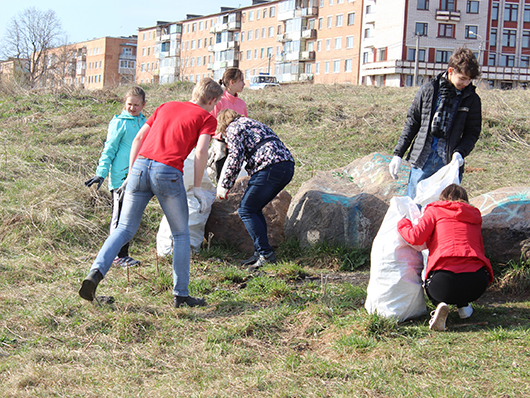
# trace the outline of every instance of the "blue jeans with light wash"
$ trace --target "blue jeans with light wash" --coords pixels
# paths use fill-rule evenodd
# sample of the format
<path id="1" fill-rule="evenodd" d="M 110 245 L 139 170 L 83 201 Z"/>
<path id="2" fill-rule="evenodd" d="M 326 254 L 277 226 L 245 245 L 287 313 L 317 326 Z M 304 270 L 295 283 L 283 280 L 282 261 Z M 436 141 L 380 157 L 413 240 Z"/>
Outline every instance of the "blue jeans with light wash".
<path id="1" fill-rule="evenodd" d="M 294 163 L 290 161 L 284 161 L 270 166 L 253 174 L 250 179 L 246 190 L 241 201 L 238 211 L 240 217 L 253 241 L 254 245 L 255 251 L 261 255 L 266 256 L 270 255 L 273 251 L 269 243 L 267 235 L 267 224 L 262 212 L 263 208 L 290 182 L 294 174 Z"/>
<path id="2" fill-rule="evenodd" d="M 428 178 L 434 174 L 439 170 L 445 165 L 442 159 L 435 150 L 432 150 L 426 162 L 422 168 L 416 168 L 412 166 L 410 171 L 408 184 L 407 191 L 407 195 L 412 199 L 414 199 L 416 195 L 417 184 L 421 181 Z"/>
<path id="3" fill-rule="evenodd" d="M 174 287 L 173 292 L 175 296 L 188 296 L 190 257 L 190 237 L 188 223 L 188 209 L 186 192 L 184 187 L 182 172 L 170 166 L 149 159 L 139 158 L 135 162 L 129 174 L 129 179 L 123 201 L 123 205 L 118 226 L 106 240 L 99 252 L 90 270 L 98 269 L 104 277 L 105 276 L 122 246 L 133 238 L 140 224 L 141 218 L 148 203 L 152 197 L 156 196 L 169 223 L 173 237 L 173 279 Z"/>

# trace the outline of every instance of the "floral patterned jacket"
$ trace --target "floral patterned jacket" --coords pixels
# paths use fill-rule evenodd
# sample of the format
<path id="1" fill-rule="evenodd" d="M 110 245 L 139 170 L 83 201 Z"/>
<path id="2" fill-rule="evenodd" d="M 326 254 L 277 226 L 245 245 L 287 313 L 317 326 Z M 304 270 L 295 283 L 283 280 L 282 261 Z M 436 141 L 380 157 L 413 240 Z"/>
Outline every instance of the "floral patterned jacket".
<path id="1" fill-rule="evenodd" d="M 252 119 L 245 117 L 241 117 L 230 124 L 226 130 L 226 139 L 228 150 L 228 155 L 225 166 L 226 170 L 224 176 L 221 177 L 220 184 L 227 189 L 231 189 L 235 182 L 238 176 L 244 161 L 248 162 L 245 168 L 250 176 L 267 167 L 280 162 L 289 161 L 294 163 L 294 159 L 290 152 L 271 129 L 264 124 Z"/>

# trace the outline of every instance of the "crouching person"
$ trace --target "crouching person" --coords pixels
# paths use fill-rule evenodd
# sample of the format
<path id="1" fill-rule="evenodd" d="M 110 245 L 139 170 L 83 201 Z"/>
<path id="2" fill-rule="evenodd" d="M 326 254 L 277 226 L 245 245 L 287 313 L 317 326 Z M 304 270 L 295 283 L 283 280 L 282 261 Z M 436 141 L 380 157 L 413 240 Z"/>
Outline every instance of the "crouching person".
<path id="1" fill-rule="evenodd" d="M 493 272 L 490 262 L 485 256 L 481 230 L 482 220 L 480 211 L 468 203 L 468 197 L 466 191 L 457 184 L 451 184 L 441 192 L 439 201 L 434 202 L 426 206 L 425 211 L 418 224 L 414 227 L 409 219 L 404 218 L 398 222 L 398 230 L 403 239 L 412 245 L 420 245 L 426 243 L 429 250 L 424 286 L 427 295 L 436 308 L 429 323 L 430 330 L 444 331 L 449 310 L 448 304 L 452 304 L 457 306 L 460 318 L 465 319 L 472 315 L 473 309 L 470 302 L 477 300 L 484 292 L 489 284 L 493 281 Z"/>
<path id="2" fill-rule="evenodd" d="M 95 298 L 96 289 L 100 281 L 104 278 L 121 247 L 133 238 L 138 228 L 145 208 L 152 197 L 156 196 L 169 223 L 173 237 L 173 291 L 175 308 L 185 304 L 189 306 L 205 306 L 205 300 L 191 297 L 188 292 L 190 259 L 190 236 L 188 226 L 188 210 L 186 192 L 184 188 L 182 171 L 184 161 L 194 147 L 197 147 L 194 168 L 194 194 L 202 206 L 202 212 L 207 208 L 206 197 L 201 187 L 201 182 L 207 160 L 208 148 L 211 137 L 215 132 L 217 121 L 210 113 L 223 93 L 222 88 L 211 79 L 205 78 L 196 84 L 189 102 L 172 101 L 159 106 L 138 133 L 131 147 L 129 175 L 120 189 L 124 191 L 123 206 L 118 226 L 107 239 L 98 254 L 87 277 L 83 281 L 79 293 L 82 298 L 91 301 Z"/>

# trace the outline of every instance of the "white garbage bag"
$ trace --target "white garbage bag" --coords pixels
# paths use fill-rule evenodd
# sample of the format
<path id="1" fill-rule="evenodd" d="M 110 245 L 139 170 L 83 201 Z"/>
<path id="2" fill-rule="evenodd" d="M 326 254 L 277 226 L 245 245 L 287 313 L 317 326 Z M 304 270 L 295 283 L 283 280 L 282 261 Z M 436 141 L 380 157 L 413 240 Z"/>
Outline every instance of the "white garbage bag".
<path id="1" fill-rule="evenodd" d="M 438 200 L 442 189 L 453 183 L 459 183 L 458 162 L 452 162 L 427 179 L 420 182 L 417 189 L 418 193 L 414 201 L 407 196 L 401 197 L 393 197 L 390 202 L 390 206 L 372 245 L 370 279 L 367 291 L 367 297 L 365 307 L 369 314 L 376 313 L 385 317 L 392 317 L 401 322 L 407 319 L 418 317 L 426 313 L 426 306 L 422 284 L 422 273 L 424 266 L 424 257 L 420 251 L 426 250 L 426 246 L 411 246 L 402 238 L 397 230 L 397 222 L 405 216 L 411 220 L 415 226 L 418 222 L 421 214 L 416 202 L 424 208 L 428 203 Z"/>

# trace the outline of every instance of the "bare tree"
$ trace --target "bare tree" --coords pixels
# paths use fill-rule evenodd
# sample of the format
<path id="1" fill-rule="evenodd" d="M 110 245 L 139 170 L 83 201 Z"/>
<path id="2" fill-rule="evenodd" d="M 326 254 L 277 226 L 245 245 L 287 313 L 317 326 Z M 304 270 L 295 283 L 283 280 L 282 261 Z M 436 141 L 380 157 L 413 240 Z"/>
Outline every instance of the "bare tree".
<path id="1" fill-rule="evenodd" d="M 48 64 L 47 59 L 47 53 L 50 48 L 54 47 L 62 33 L 61 24 L 57 16 L 53 10 L 43 11 L 30 7 L 13 17 L 6 31 L 4 56 L 11 57 L 26 65 L 26 71 L 28 84 L 32 87 L 36 85 L 40 78 L 45 74 Z"/>

